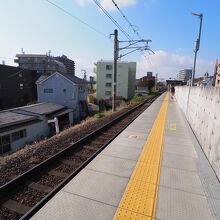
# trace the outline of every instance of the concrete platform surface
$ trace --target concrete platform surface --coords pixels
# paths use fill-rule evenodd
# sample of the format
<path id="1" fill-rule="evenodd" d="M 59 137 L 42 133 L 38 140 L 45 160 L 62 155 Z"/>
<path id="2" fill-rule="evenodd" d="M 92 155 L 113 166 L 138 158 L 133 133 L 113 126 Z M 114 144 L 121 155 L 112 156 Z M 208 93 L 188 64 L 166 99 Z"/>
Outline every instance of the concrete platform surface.
<path id="1" fill-rule="evenodd" d="M 168 109 L 166 115 L 162 152 L 160 164 L 147 165 L 142 158 L 151 158 L 152 150 L 149 155 L 143 153 L 146 143 L 154 124 L 165 98 L 165 94 L 163 94 L 129 126 L 114 140 L 83 170 L 72 180 L 30 219 L 39 220 L 58 220 L 62 219 L 69 220 L 81 219 L 96 220 L 124 219 L 192 220 L 199 220 L 220 219 L 220 184 L 189 126 L 178 106 L 175 100 L 169 100 Z M 150 187 L 152 191 L 157 190 L 157 198 L 150 197 L 149 201 L 153 201 L 155 205 L 153 214 L 146 212 L 133 211 L 123 207 L 122 200 L 125 196 L 128 186 L 135 176 L 138 165 L 147 169 L 151 166 L 155 172 L 159 172 L 158 177 L 158 183 L 150 181 L 151 176 L 147 176 L 145 181 L 141 175 L 141 180 L 137 179 L 138 187 Z M 119 210 L 123 210 L 125 214 L 119 218 L 116 214 Z M 157 173 L 149 174 L 156 179 Z M 144 194 L 138 197 L 143 200 Z M 146 203 L 146 211 L 148 208 L 148 203 Z"/>
<path id="2" fill-rule="evenodd" d="M 217 204 L 219 204 L 220 200 L 215 198 L 213 194 L 207 191 L 207 186 L 212 187 L 214 183 L 216 186 L 215 193 L 219 190 L 220 184 L 214 173 L 193 133 L 188 124 L 176 101 L 174 100 L 170 100 L 167 115 L 167 122 L 164 139 L 164 144 L 163 155 L 160 179 L 156 214 L 156 218 L 163 220 L 199 220 L 220 219 L 219 210 L 216 210 Z M 174 123 L 176 129 L 172 129 Z M 204 179 L 206 179 L 207 183 L 204 183 Z M 207 172 L 209 177 L 208 178 L 206 172 Z"/>

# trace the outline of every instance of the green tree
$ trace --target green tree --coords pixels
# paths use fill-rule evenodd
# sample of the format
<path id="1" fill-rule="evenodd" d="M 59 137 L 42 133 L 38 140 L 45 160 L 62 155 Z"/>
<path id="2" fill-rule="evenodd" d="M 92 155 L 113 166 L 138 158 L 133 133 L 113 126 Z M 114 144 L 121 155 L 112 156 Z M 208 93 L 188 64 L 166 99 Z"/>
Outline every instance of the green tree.
<path id="1" fill-rule="evenodd" d="M 154 80 L 150 80 L 149 82 L 148 80 L 148 84 L 149 94 L 151 94 L 155 85 L 155 81 Z"/>

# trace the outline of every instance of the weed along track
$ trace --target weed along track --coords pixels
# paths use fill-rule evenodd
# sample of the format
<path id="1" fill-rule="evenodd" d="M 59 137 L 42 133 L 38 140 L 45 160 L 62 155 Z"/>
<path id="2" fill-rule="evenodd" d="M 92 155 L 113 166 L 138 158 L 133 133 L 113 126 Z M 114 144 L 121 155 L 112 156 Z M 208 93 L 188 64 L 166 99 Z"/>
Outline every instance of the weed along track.
<path id="1" fill-rule="evenodd" d="M 79 140 L 75 143 L 70 145 L 51 156 L 39 164 L 34 166 L 27 171 L 22 173 L 0 187 L 0 219 L 28 219 L 35 213 L 66 184 L 79 172 L 97 155 L 123 130 L 137 117 L 156 99 L 156 96 L 138 105 L 117 117 Z M 25 164 L 24 162 L 23 167 L 30 167 L 30 164 Z M 39 155 L 39 157 L 44 157 L 44 155 Z"/>

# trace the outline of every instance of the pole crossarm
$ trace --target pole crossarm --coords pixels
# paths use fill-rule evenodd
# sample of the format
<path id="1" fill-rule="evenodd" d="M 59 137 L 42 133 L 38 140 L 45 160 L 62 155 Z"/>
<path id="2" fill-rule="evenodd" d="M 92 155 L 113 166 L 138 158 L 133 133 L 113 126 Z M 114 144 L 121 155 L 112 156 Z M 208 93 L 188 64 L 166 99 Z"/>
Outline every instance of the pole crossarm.
<path id="1" fill-rule="evenodd" d="M 119 48 L 119 50 L 132 49 L 137 49 L 144 50 L 148 50 L 151 48 L 148 46 L 133 46 L 131 47 Z"/>
<path id="2" fill-rule="evenodd" d="M 139 42 L 146 42 L 148 44 L 150 42 L 152 42 L 152 40 L 146 40 L 142 39 L 140 40 L 131 40 L 123 41 L 119 41 L 119 43 L 126 43 L 124 42 L 128 43 Z"/>
<path id="3" fill-rule="evenodd" d="M 110 36 L 114 36 L 114 57 L 113 68 L 112 93 L 112 111 L 115 112 L 116 108 L 116 94 L 117 76 L 117 61 L 118 59 L 123 57 L 134 52 L 138 50 L 142 51 L 146 51 L 147 50 L 153 52 L 151 53 L 155 53 L 149 48 L 151 47 L 147 44 L 150 42 L 152 42 L 152 40 L 146 40 L 142 39 L 138 40 L 133 40 L 119 41 L 118 38 L 118 33 L 117 29 L 115 29 L 113 34 L 110 34 Z M 119 51 L 121 51 L 122 50 L 131 50 L 125 54 L 119 55 Z M 119 47 L 120 43 L 123 44 L 123 43 L 127 43 L 129 44 L 122 47 Z M 137 44 L 142 42 L 142 46 L 138 46 Z M 146 43 L 144 46 L 143 43 Z"/>
<path id="4" fill-rule="evenodd" d="M 154 54 L 155 53 L 151 50 L 149 45 L 147 44 L 150 42 L 152 42 L 152 40 L 146 40 L 143 39 L 139 40 L 132 40 L 122 41 L 118 41 L 118 45 L 120 43 L 127 43 L 129 44 L 123 47 L 118 48 L 118 51 L 125 50 L 131 50 L 131 51 L 124 54 L 118 56 L 118 58 L 121 58 L 125 56 L 138 50 L 142 51 L 146 51 L 146 50 L 150 51 Z M 139 43 L 146 43 L 146 45 L 140 46 L 136 45 Z"/>
<path id="5" fill-rule="evenodd" d="M 121 48 L 119 48 L 119 50 L 128 49 L 130 48 L 128 47 L 135 45 L 139 43 L 144 43 L 142 42 L 146 43 L 146 46 L 149 47 L 148 44 L 149 42 L 153 42 L 151 40 L 147 40 L 141 39 L 143 40 L 136 40 L 122 41 L 117 41 L 120 43 L 130 43 L 128 45 Z M 142 47 L 144 47 L 143 45 Z"/>

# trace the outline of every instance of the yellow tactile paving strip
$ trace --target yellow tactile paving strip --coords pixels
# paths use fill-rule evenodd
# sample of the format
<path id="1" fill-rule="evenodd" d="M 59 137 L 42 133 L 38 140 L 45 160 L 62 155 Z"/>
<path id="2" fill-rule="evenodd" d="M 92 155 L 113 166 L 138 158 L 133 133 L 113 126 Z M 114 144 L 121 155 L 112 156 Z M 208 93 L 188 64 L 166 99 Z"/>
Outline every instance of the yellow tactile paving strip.
<path id="1" fill-rule="evenodd" d="M 115 220 L 126 220 L 130 219 L 134 220 L 139 219 L 153 220 L 155 216 L 157 199 L 158 188 L 162 155 L 163 146 L 163 142 L 167 111 L 168 105 L 169 95 L 167 94 L 164 100 L 160 110 L 147 140 L 131 177 L 125 191 L 121 201 L 114 217 Z"/>

